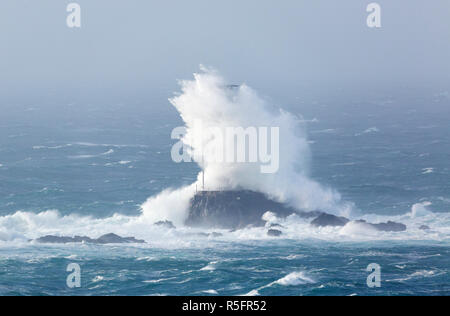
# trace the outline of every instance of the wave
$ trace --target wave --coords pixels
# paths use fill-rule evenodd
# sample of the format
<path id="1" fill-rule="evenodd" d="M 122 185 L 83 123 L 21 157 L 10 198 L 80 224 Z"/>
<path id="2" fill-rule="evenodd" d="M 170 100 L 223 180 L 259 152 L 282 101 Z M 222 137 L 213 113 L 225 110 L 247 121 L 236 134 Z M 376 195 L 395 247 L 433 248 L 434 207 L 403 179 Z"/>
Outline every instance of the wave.
<path id="1" fill-rule="evenodd" d="M 76 142 L 74 143 L 70 143 L 59 145 L 50 146 L 46 145 L 36 145 L 32 147 L 34 150 L 49 149 L 58 149 L 77 146 L 80 147 L 102 147 L 123 148 L 146 148 L 150 147 L 148 145 L 136 144 L 108 144 L 100 143 L 80 142 Z"/>
<path id="2" fill-rule="evenodd" d="M 216 268 L 216 264 L 219 262 L 210 262 L 208 265 L 200 269 L 200 271 L 214 271 Z"/>
<path id="3" fill-rule="evenodd" d="M 336 133 L 336 129 L 322 129 L 324 130 L 319 130 L 311 131 L 312 134 L 327 134 Z"/>
<path id="4" fill-rule="evenodd" d="M 91 282 L 93 283 L 97 283 L 103 281 L 104 279 L 104 277 L 102 276 L 95 276 L 97 277 L 93 278 Z"/>
<path id="5" fill-rule="evenodd" d="M 241 295 L 243 296 L 259 296 L 260 294 L 258 290 L 252 290 L 246 294 Z"/>
<path id="6" fill-rule="evenodd" d="M 360 133 L 358 133 L 354 136 L 361 136 L 367 134 L 377 133 L 381 131 L 376 127 L 372 127 L 370 128 L 369 128 Z"/>
<path id="7" fill-rule="evenodd" d="M 385 281 L 388 282 L 403 282 L 408 281 L 413 279 L 424 278 L 429 278 L 439 276 L 446 274 L 446 272 L 445 271 L 435 270 L 421 270 L 410 274 L 407 276 L 403 278 L 399 278 L 388 280 Z"/>
<path id="8" fill-rule="evenodd" d="M 206 290 L 202 291 L 202 293 L 214 295 L 218 295 L 219 294 L 216 290 L 212 289 L 208 290 Z"/>
<path id="9" fill-rule="evenodd" d="M 293 272 L 278 280 L 274 282 L 273 283 L 273 284 L 277 284 L 285 286 L 294 286 L 311 283 L 315 283 L 316 281 L 305 274 L 305 272 L 301 271 L 299 272 Z"/>
<path id="10" fill-rule="evenodd" d="M 35 150 L 44 149 L 59 149 L 74 146 L 71 144 L 63 144 L 65 145 L 49 146 L 42 146 L 44 145 L 35 146 L 31 147 Z"/>
<path id="11" fill-rule="evenodd" d="M 143 283 L 151 283 L 155 284 L 156 283 L 160 283 L 166 281 L 172 280 L 176 278 L 174 277 L 170 277 L 172 278 L 164 278 L 160 279 L 150 280 L 143 281 Z"/>
<path id="12" fill-rule="evenodd" d="M 296 271 L 298 272 L 294 272 L 290 273 L 283 277 L 277 280 L 266 285 L 260 287 L 251 291 L 246 294 L 242 295 L 245 296 L 259 296 L 261 290 L 271 287 L 274 285 L 289 286 L 296 286 L 316 283 L 316 281 L 310 277 L 303 271 Z"/>
<path id="13" fill-rule="evenodd" d="M 101 144 L 96 143 L 82 142 L 77 142 L 73 144 L 78 146 L 95 147 L 104 147 L 123 148 L 146 148 L 150 147 L 148 145 L 136 144 L 105 144 L 99 143 Z"/>
<path id="14" fill-rule="evenodd" d="M 99 157 L 104 156 L 110 155 L 114 153 L 114 151 L 113 149 L 109 149 L 108 151 L 98 154 L 94 155 L 83 155 L 69 156 L 69 158 L 74 159 L 86 159 Z"/>
<path id="15" fill-rule="evenodd" d="M 431 205 L 432 205 L 432 203 L 428 201 L 424 201 L 426 202 L 418 203 L 417 203 L 412 206 L 411 213 L 411 217 L 415 218 L 418 217 L 422 216 L 433 215 L 433 213 L 428 210 L 427 207 Z"/>
<path id="16" fill-rule="evenodd" d="M 176 249 L 183 248 L 199 248 L 224 242 L 251 242 L 255 241 L 276 242 L 273 238 L 267 235 L 267 227 L 251 227 L 231 232 L 226 230 L 217 230 L 185 227 L 179 222 L 175 230 L 152 224 L 166 217 L 165 212 L 157 212 L 160 206 L 167 207 L 174 213 L 173 218 L 180 218 L 183 214 L 183 206 L 186 201 L 173 199 L 174 191 L 166 191 L 163 196 L 159 195 L 150 203 L 155 209 L 150 212 L 143 212 L 138 216 L 129 216 L 118 214 L 105 218 L 97 218 L 73 214 L 63 216 L 57 210 L 53 210 L 37 213 L 19 211 L 9 215 L 0 216 L 0 245 L 18 244 L 22 245 L 27 244 L 30 239 L 34 239 L 47 235 L 69 236 L 84 235 L 95 238 L 108 233 L 114 233 L 124 237 L 130 236 L 145 240 L 150 244 L 139 245 L 139 247 L 152 247 Z M 277 223 L 283 226 L 281 239 L 296 240 L 319 240 L 331 242 L 374 241 L 427 241 L 450 242 L 450 213 L 416 212 L 419 207 L 415 204 L 409 213 L 395 216 L 383 216 L 372 214 L 363 215 L 363 219 L 376 223 L 391 220 L 407 224 L 407 231 L 398 233 L 374 231 L 371 227 L 366 227 L 364 223 L 350 222 L 343 227 L 315 227 L 310 224 L 310 220 L 293 215 L 286 218 L 282 218 L 266 215 L 266 220 L 272 223 Z M 223 236 L 212 238 L 205 238 L 198 233 L 205 233 L 220 232 Z M 211 270 L 216 267 L 216 263 L 212 262 L 202 269 Z M 190 192 L 186 191 L 184 195 L 185 200 L 189 198 Z M 297 259 L 299 255 L 293 255 L 285 259 Z M 422 224 L 431 228 L 427 230 L 421 229 Z M 140 260 L 151 260 L 149 257 Z"/>

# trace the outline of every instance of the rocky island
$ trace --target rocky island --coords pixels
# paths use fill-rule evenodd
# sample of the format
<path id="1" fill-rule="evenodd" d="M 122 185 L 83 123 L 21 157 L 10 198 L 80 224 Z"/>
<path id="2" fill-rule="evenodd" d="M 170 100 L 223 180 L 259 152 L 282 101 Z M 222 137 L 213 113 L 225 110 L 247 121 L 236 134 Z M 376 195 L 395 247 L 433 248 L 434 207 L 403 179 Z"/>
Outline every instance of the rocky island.
<path id="1" fill-rule="evenodd" d="M 330 214 L 321 211 L 303 212 L 282 203 L 272 200 L 261 193 L 247 190 L 237 190 L 233 191 L 198 191 L 190 201 L 189 205 L 188 216 L 185 222 L 186 226 L 199 228 L 236 230 L 248 227 L 264 227 L 266 223 L 262 216 L 269 211 L 273 213 L 279 218 L 285 218 L 290 215 L 295 214 L 310 221 L 311 225 L 317 227 L 343 227 L 352 220 Z M 71 243 L 109 244 L 130 243 L 145 243 L 145 240 L 139 240 L 133 237 L 123 237 L 110 233 L 95 239 L 85 236 L 76 236 L 72 237 L 47 235 L 34 241 L 42 243 L 62 244 Z M 369 223 L 363 220 L 358 220 L 354 222 L 362 223 L 375 230 L 386 232 L 401 232 L 407 229 L 406 225 L 390 221 L 383 223 Z M 282 225 L 272 223 L 268 227 L 267 236 L 278 237 L 282 235 Z M 171 229 L 177 229 L 171 221 L 158 221 L 154 225 Z M 212 237 L 221 237 L 221 233 L 214 232 L 210 233 L 196 233 L 195 236 Z"/>
<path id="2" fill-rule="evenodd" d="M 236 230 L 250 226 L 261 227 L 267 223 L 262 219 L 263 214 L 269 211 L 273 213 L 280 218 L 284 218 L 290 215 L 295 214 L 303 218 L 311 219 L 311 225 L 318 227 L 328 227 L 344 226 L 351 220 L 344 217 L 337 216 L 320 211 L 304 212 L 297 210 L 282 203 L 272 200 L 261 193 L 247 190 L 237 190 L 233 191 L 205 191 L 197 192 L 190 201 L 188 218 L 185 223 L 187 226 L 196 227 L 215 228 Z M 364 223 L 379 231 L 393 232 L 397 232 L 406 230 L 406 225 L 389 221 L 386 223 L 368 223 L 362 220 L 356 222 Z M 281 235 L 274 232 L 267 232 L 270 236 Z"/>
<path id="3" fill-rule="evenodd" d="M 283 204 L 272 200 L 268 198 L 262 193 L 246 190 L 240 190 L 238 191 L 205 191 L 197 192 L 190 202 L 189 209 L 189 214 L 185 224 L 192 227 L 206 227 L 228 229 L 241 229 L 250 225 L 255 226 L 264 226 L 265 222 L 262 218 L 263 214 L 270 211 L 282 218 L 286 217 L 294 213 L 307 218 L 313 218 L 318 216 L 321 212 L 301 212 Z"/>
<path id="4" fill-rule="evenodd" d="M 133 237 L 121 237 L 115 234 L 111 233 L 109 234 L 103 235 L 98 238 L 94 239 L 86 236 L 76 236 L 72 237 L 48 235 L 37 239 L 35 241 L 41 243 L 66 244 L 69 243 L 79 243 L 102 244 L 110 244 L 133 243 L 145 243 L 145 241 L 136 239 Z"/>

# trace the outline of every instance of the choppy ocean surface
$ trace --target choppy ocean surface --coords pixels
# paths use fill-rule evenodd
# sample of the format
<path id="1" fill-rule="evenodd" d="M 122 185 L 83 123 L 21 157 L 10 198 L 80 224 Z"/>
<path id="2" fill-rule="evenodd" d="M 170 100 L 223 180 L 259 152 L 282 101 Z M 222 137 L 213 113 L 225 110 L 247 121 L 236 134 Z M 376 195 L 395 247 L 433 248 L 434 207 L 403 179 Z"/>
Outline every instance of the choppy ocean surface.
<path id="1" fill-rule="evenodd" d="M 338 191 L 344 200 L 353 203 L 361 217 L 374 222 L 390 220 L 402 221 L 409 229 L 401 233 L 374 233 L 351 225 L 341 228 L 312 228 L 308 222 L 294 216 L 277 222 L 285 227 L 282 238 L 269 238 L 264 228 L 253 228 L 235 232 L 221 231 L 222 237 L 202 237 L 195 234 L 202 231 L 179 226 L 174 231 L 154 226 L 140 208 L 146 200 L 168 188 L 178 188 L 195 182 L 200 169 L 194 164 L 174 164 L 169 155 L 174 141 L 170 137 L 171 130 L 182 123 L 177 114 L 163 97 L 153 100 L 159 111 L 146 101 L 115 103 L 104 105 L 69 102 L 51 105 L 7 103 L 0 121 L 0 295 L 344 295 L 450 295 L 450 114 L 449 92 L 438 92 L 411 100 L 400 97 L 379 97 L 370 102 L 343 100 L 332 102 L 287 98 L 288 110 L 304 116 L 312 154 L 310 175 L 313 179 Z M 109 232 L 147 240 L 145 245 L 44 245 L 28 241 L 46 234 L 99 236 Z M 71 289 L 66 286 L 66 267 L 71 262 L 81 266 L 82 288 Z M 381 265 L 381 288 L 371 288 L 366 285 L 367 267 L 371 262 Z M 429 225 L 430 231 L 419 230 L 420 225 Z M 372 110 L 359 111 L 361 104 Z"/>
<path id="2" fill-rule="evenodd" d="M 210 242 L 204 247 L 189 247 L 185 249 L 163 249 L 156 247 L 110 246 L 26 246 L 1 249 L 1 281 L 0 290 L 3 295 L 202 295 L 413 295 L 449 295 L 450 283 L 448 262 L 449 250 L 445 243 L 356 243 L 332 243 L 312 241 L 279 240 L 275 241 L 237 242 Z M 77 262 L 81 267 L 81 288 L 73 289 L 66 288 L 66 265 Z M 382 284 L 381 288 L 368 288 L 365 280 L 369 274 L 365 269 L 373 261 L 381 266 Z"/>

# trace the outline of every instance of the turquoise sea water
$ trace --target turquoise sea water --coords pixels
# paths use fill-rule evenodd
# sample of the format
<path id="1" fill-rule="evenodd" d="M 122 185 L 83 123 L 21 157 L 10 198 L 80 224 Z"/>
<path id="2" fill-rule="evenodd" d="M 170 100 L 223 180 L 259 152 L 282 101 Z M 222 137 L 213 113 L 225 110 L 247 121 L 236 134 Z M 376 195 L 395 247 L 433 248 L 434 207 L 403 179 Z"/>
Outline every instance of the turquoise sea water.
<path id="1" fill-rule="evenodd" d="M 178 188 L 196 181 L 199 170 L 195 164 L 175 164 L 170 160 L 171 130 L 182 122 L 163 98 L 151 102 L 161 104 L 157 112 L 145 102 L 125 102 L 105 105 L 70 103 L 51 105 L 9 104 L 0 120 L 0 295 L 117 295 L 381 295 L 450 295 L 450 138 L 448 93 L 425 96 L 410 103 L 389 96 L 365 103 L 364 111 L 360 110 L 361 103 L 346 103 L 340 107 L 333 103 L 319 102 L 313 107 L 295 103 L 289 110 L 305 116 L 312 154 L 311 169 L 312 178 L 339 191 L 344 200 L 354 203 L 361 216 L 374 221 L 397 220 L 408 224 L 407 232 L 369 235 L 354 229 L 315 229 L 295 217 L 282 223 L 287 227 L 283 238 L 277 239 L 266 237 L 264 229 L 252 229 L 231 233 L 224 231 L 222 237 L 199 237 L 196 230 L 182 227 L 169 231 L 155 227 L 144 219 L 129 224 L 141 215 L 140 206 L 149 198 L 168 188 Z M 99 236 L 109 232 L 145 239 L 146 245 L 43 245 L 28 241 L 46 234 Z M 81 266 L 82 288 L 71 289 L 66 286 L 66 268 L 69 263 L 77 263 Z M 373 289 L 366 286 L 366 267 L 371 263 L 380 264 L 382 271 L 382 287 Z M 430 231 L 418 230 L 419 225 L 430 225 Z M 419 214 L 411 216 L 414 205 Z"/>

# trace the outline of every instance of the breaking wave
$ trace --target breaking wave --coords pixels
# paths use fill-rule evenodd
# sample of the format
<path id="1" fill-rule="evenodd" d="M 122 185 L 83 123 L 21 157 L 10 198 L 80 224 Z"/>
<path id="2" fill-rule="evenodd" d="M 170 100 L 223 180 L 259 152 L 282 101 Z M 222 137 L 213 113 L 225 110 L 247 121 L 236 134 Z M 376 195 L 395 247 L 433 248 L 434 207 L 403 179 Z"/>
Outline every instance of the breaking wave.
<path id="1" fill-rule="evenodd" d="M 191 228 L 177 225 L 176 229 L 170 229 L 152 224 L 163 217 L 153 216 L 159 212 L 147 212 L 137 216 L 129 216 L 118 214 L 105 218 L 96 218 L 72 214 L 64 216 L 54 209 L 40 213 L 18 212 L 0 217 L 0 246 L 9 245 L 13 243 L 22 244 L 46 235 L 72 236 L 79 235 L 95 238 L 111 232 L 125 237 L 133 236 L 139 239 L 143 239 L 149 243 L 138 246 L 176 249 L 181 248 L 203 248 L 207 245 L 211 246 L 217 243 L 223 247 L 223 242 L 250 242 L 261 241 L 274 242 L 279 239 L 268 236 L 266 227 L 251 227 L 235 231 Z M 439 241 L 446 242 L 450 241 L 450 213 L 430 213 L 420 217 L 411 217 L 412 212 L 396 216 L 383 216 L 371 214 L 366 214 L 363 218 L 371 222 L 385 222 L 389 220 L 397 221 L 407 224 L 408 230 L 400 233 L 376 231 L 362 223 L 350 222 L 343 227 L 314 227 L 310 224 L 310 220 L 293 215 L 286 218 L 270 217 L 269 222 L 283 225 L 283 234 L 281 239 L 300 240 L 313 240 L 333 242 L 390 240 L 395 241 Z M 156 197 L 151 206 L 156 208 L 160 205 L 166 206 L 166 200 L 177 201 L 169 197 L 175 192 L 168 191 Z M 214 237 L 205 236 L 205 232 L 220 232 L 221 236 Z M 205 266 L 204 270 L 214 269 L 216 263 L 212 262 Z M 183 208 L 173 202 L 172 206 L 174 210 Z M 419 228 L 423 225 L 427 225 L 431 229 L 425 230 Z M 185 192 L 185 196 L 189 197 L 189 192 Z M 177 203 L 183 204 L 184 200 Z M 172 216 L 178 217 L 179 213 Z"/>
<path id="2" fill-rule="evenodd" d="M 289 286 L 298 286 L 300 285 L 316 283 L 316 281 L 310 277 L 303 271 L 299 271 L 297 272 L 293 272 L 275 281 L 251 291 L 243 296 L 258 296 L 260 295 L 260 291 L 266 288 L 268 288 L 274 285 Z"/>
<path id="3" fill-rule="evenodd" d="M 309 177 L 310 163 L 310 150 L 304 127 L 304 119 L 269 104 L 252 89 L 244 84 L 234 89 L 228 88 L 227 83 L 216 71 L 202 68 L 202 72 L 194 75 L 194 79 L 180 82 L 182 92 L 169 100 L 179 113 L 185 124 L 186 133 L 182 139 L 183 143 L 191 150 L 190 154 L 194 161 L 204 170 L 206 190 L 227 189 L 245 189 L 263 193 L 275 200 L 289 204 L 297 209 L 306 211 L 321 210 L 330 213 L 349 216 L 352 210 L 352 204 L 343 202 L 339 193 L 316 182 Z M 279 127 L 280 133 L 279 156 L 279 171 L 272 174 L 262 174 L 258 164 L 242 163 L 214 163 L 221 140 L 211 131 L 211 127 L 222 129 L 229 127 Z M 181 222 L 187 215 L 187 203 L 194 193 L 195 186 L 200 187 L 203 175 L 199 174 L 197 181 L 189 189 L 185 188 L 150 198 L 142 207 L 144 213 L 163 212 L 166 220 Z M 178 202 L 176 208 L 163 206 L 173 204 L 172 199 L 184 201 L 184 206 Z M 157 202 L 160 207 L 154 208 Z M 188 191 L 191 195 L 187 196 Z"/>
<path id="4" fill-rule="evenodd" d="M 293 272 L 278 280 L 273 283 L 285 286 L 295 286 L 310 283 L 315 283 L 315 280 L 314 280 L 301 271 L 302 272 Z"/>

